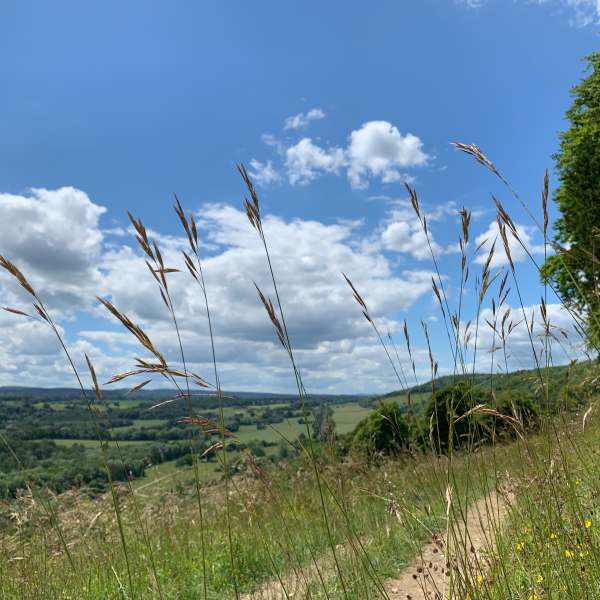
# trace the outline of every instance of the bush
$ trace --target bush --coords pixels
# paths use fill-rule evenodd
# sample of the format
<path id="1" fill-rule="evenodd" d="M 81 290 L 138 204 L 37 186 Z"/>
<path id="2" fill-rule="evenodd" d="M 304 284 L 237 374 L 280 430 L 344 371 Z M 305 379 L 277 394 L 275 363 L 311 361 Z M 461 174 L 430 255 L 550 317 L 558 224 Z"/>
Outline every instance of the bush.
<path id="1" fill-rule="evenodd" d="M 365 453 L 370 456 L 378 454 L 387 455 L 395 455 L 408 448 L 410 441 L 408 424 L 397 402 L 382 402 L 377 410 L 373 411 L 356 426 L 352 439 L 352 449 Z"/>
<path id="2" fill-rule="evenodd" d="M 516 437 L 517 431 L 514 426 L 521 428 L 525 431 L 534 431 L 538 429 L 540 424 L 540 417 L 538 408 L 530 396 L 522 392 L 508 392 L 499 396 L 497 400 L 496 407 L 497 411 L 502 415 L 507 417 L 516 419 L 520 425 L 512 424 L 508 419 L 497 418 L 494 423 L 496 435 L 508 437 Z"/>
<path id="3" fill-rule="evenodd" d="M 433 394 L 425 410 L 426 427 L 431 433 L 434 445 L 438 451 L 446 450 L 451 446 L 455 448 L 487 440 L 490 436 L 490 429 L 486 426 L 488 419 L 472 414 L 465 416 L 472 408 L 480 404 L 489 404 L 488 399 L 484 393 L 467 382 L 460 382 L 455 385 L 444 387 Z M 450 426 L 453 422 L 452 433 Z"/>

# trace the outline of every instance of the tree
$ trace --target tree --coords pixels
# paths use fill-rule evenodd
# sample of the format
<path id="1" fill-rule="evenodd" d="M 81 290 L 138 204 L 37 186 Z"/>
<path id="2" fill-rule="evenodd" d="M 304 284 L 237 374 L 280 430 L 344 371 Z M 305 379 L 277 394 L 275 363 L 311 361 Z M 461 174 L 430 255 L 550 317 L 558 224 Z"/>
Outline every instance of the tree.
<path id="1" fill-rule="evenodd" d="M 561 214 L 554 224 L 554 240 L 562 249 L 548 259 L 542 269 L 542 279 L 552 282 L 566 304 L 578 312 L 586 315 L 589 344 L 597 348 L 600 338 L 600 53 L 595 53 L 587 57 L 588 76 L 572 89 L 573 101 L 566 114 L 571 127 L 560 135 L 560 148 L 555 157 L 559 186 L 553 196 Z"/>
<path id="2" fill-rule="evenodd" d="M 333 409 L 326 403 L 322 403 L 314 414 L 314 419 L 312 425 L 312 434 L 314 439 L 318 441 L 323 442 L 330 440 L 333 436 L 335 432 L 335 423 L 333 419 Z"/>
<path id="3" fill-rule="evenodd" d="M 427 427 L 431 429 L 433 443 L 438 450 L 447 450 L 450 446 L 457 447 L 482 440 L 484 436 L 482 430 L 483 420 L 471 411 L 475 406 L 489 403 L 489 399 L 476 387 L 472 386 L 469 382 L 463 381 L 451 386 L 447 386 L 435 392 L 432 396 L 425 410 L 425 418 Z"/>
<path id="4" fill-rule="evenodd" d="M 397 402 L 382 402 L 378 408 L 367 416 L 356 426 L 352 440 L 352 448 L 368 455 L 382 454 L 387 455 L 396 455 L 409 446 L 409 427 L 400 407 Z"/>
<path id="5" fill-rule="evenodd" d="M 496 409 L 501 416 L 493 420 L 493 426 L 495 434 L 504 437 L 516 437 L 517 431 L 521 430 L 525 432 L 538 430 L 540 423 L 539 411 L 531 396 L 526 393 L 518 391 L 503 392 L 498 396 L 496 404 Z"/>

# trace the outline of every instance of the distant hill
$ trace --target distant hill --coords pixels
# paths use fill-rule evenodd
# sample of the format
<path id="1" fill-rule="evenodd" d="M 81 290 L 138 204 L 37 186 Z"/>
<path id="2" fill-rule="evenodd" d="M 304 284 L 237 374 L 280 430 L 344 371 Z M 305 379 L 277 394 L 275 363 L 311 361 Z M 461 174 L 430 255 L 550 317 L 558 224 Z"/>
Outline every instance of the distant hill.
<path id="1" fill-rule="evenodd" d="M 571 368 L 567 365 L 551 366 L 546 370 L 543 366 L 539 373 L 537 369 L 520 370 L 504 374 L 493 374 L 476 373 L 472 375 L 446 375 L 409 388 L 411 395 L 430 394 L 433 389 L 440 389 L 464 380 L 471 381 L 482 389 L 493 389 L 495 393 L 518 391 L 534 395 L 540 384 L 540 373 L 544 381 L 548 381 L 549 394 L 551 399 L 555 399 L 567 383 L 575 386 L 596 372 L 600 375 L 600 365 L 596 362 L 584 361 L 574 364 Z M 405 396 L 406 390 L 397 390 L 379 397 L 383 399 Z"/>
<path id="2" fill-rule="evenodd" d="M 78 388 L 52 388 L 17 386 L 0 386 L 0 401 L 26 399 L 42 402 L 69 402 L 76 403 L 83 402 L 81 392 Z M 243 406 L 247 404 L 269 404 L 275 401 L 293 403 L 298 401 L 298 394 L 232 391 L 223 391 L 225 403 L 231 406 Z M 102 390 L 104 399 L 108 401 L 114 401 L 126 399 L 135 399 L 144 403 L 158 403 L 176 397 L 179 391 L 173 389 L 143 389 L 131 394 L 124 388 Z M 367 395 L 331 394 L 309 394 L 308 401 L 311 405 L 325 402 L 336 404 L 359 400 Z M 196 401 L 201 401 L 209 406 L 218 405 L 218 399 L 214 391 L 200 390 L 196 389 L 192 392 Z M 94 390 L 85 390 L 90 398 L 94 398 Z"/>

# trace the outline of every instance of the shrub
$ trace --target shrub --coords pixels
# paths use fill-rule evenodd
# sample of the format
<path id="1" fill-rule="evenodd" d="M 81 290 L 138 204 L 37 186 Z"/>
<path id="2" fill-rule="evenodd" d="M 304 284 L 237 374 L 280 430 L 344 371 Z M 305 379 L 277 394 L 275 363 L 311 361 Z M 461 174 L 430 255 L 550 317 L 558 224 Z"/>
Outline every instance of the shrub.
<path id="1" fill-rule="evenodd" d="M 371 456 L 378 454 L 385 455 L 394 455 L 409 447 L 410 440 L 408 424 L 397 402 L 382 402 L 377 410 L 373 411 L 356 426 L 352 439 L 352 448 Z"/>
<path id="2" fill-rule="evenodd" d="M 540 417 L 538 408 L 530 396 L 522 392 L 507 392 L 497 397 L 496 406 L 497 411 L 502 415 L 507 417 L 516 419 L 524 431 L 536 431 L 539 427 L 540 421 Z M 507 419 L 497 418 L 494 423 L 496 435 L 511 437 L 515 437 L 517 432 L 514 425 Z"/>
<path id="3" fill-rule="evenodd" d="M 467 382 L 463 381 L 451 386 L 444 387 L 433 394 L 425 410 L 425 425 L 428 429 L 434 445 L 439 451 L 447 450 L 451 446 L 455 448 L 486 440 L 489 436 L 489 431 L 486 427 L 486 419 L 475 414 L 465 415 L 477 405 L 487 403 L 486 395 L 481 391 Z M 451 422 L 453 425 L 451 434 Z"/>

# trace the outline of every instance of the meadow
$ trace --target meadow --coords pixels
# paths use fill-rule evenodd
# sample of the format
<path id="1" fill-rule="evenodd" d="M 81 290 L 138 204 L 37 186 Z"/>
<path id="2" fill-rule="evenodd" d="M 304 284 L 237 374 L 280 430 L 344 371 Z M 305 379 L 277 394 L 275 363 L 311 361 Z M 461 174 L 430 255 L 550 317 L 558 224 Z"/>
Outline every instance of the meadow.
<path id="1" fill-rule="evenodd" d="M 15 402 L 15 390 L 2 392 L 4 461 L 19 478 L 3 484 L 0 598 L 81 599 L 311 598 L 316 599 L 498 599 L 594 598 L 600 593 L 598 433 L 597 361 L 581 315 L 565 303 L 581 333 L 584 357 L 555 367 L 551 348 L 562 343 L 546 312 L 547 281 L 536 314 L 536 328 L 521 299 L 518 272 L 512 260 L 509 237 L 523 244 L 509 214 L 498 201 L 499 245 L 507 255 L 508 266 L 493 269 L 494 244 L 481 262 L 469 241 L 471 213 L 460 211 L 460 269 L 457 298 L 470 291 L 476 299 L 475 326 L 447 296 L 433 249 L 430 256 L 437 275 L 431 282 L 454 361 L 453 371 L 442 376 L 424 324 L 430 366 L 430 380 L 409 385 L 406 373 L 416 372 L 409 330 L 403 329 L 408 360 L 403 364 L 369 312 L 368 302 L 347 276 L 348 295 L 371 328 L 397 379 L 398 389 L 382 397 L 321 397 L 310 395 L 288 333 L 276 272 L 277 258 L 270 255 L 257 193 L 244 167 L 239 169 L 248 193 L 244 203 L 250 226 L 263 245 L 272 284 L 271 294 L 257 290 L 274 335 L 288 359 L 298 393 L 290 398 L 241 396 L 233 401 L 221 388 L 215 349 L 211 383 L 189 371 L 168 280 L 173 274 L 140 219 L 130 215 L 140 252 L 145 255 L 180 349 L 179 361 L 171 364 L 142 328 L 106 299 L 98 299 L 145 352 L 132 368 L 113 375 L 112 384 L 138 376 L 167 380 L 173 389 L 161 398 L 133 379 L 127 399 L 105 393 L 87 356 L 87 373 L 79 372 L 65 343 L 65 357 L 81 384 L 78 391 Z M 183 263 L 203 299 L 208 327 L 214 340 L 196 221 L 176 202 L 175 213 L 190 244 Z M 535 369 L 506 373 L 510 339 L 518 325 L 526 327 Z M 38 315 L 64 343 L 42 299 L 16 265 L 0 256 L 0 264 L 31 297 Z M 496 371 L 477 372 L 475 357 L 481 326 L 493 330 Z M 456 145 L 505 184 L 516 201 L 522 202 L 490 160 L 476 146 Z M 415 190 L 407 185 L 416 219 L 428 240 L 427 221 Z M 542 186 L 541 218 L 545 245 L 551 246 L 547 233 L 548 177 Z M 48 479 L 53 456 L 62 464 L 68 480 Z M 511 289 L 522 315 L 512 317 L 507 300 Z M 480 323 L 481 310 L 491 305 L 491 317 Z M 198 396 L 189 390 L 209 387 L 212 394 Z"/>

